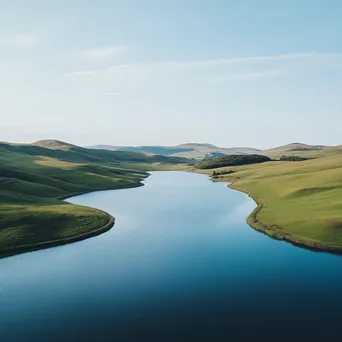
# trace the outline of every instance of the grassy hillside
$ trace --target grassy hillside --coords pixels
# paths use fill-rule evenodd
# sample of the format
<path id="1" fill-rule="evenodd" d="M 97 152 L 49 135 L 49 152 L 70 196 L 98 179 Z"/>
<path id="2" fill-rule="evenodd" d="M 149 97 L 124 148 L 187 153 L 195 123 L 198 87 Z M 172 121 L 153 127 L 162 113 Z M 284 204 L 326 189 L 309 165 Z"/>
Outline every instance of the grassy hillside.
<path id="1" fill-rule="evenodd" d="M 269 161 L 271 161 L 271 159 L 265 156 L 259 155 L 226 155 L 228 156 L 224 156 L 212 158 L 205 160 L 204 160 L 196 165 L 195 167 L 199 169 L 211 169 L 223 167 L 228 166 L 245 165 L 257 163 L 261 163 Z"/>
<path id="2" fill-rule="evenodd" d="M 0 143 L 0 149 L 6 151 L 36 156 L 43 156 L 57 159 L 68 162 L 78 162 L 76 163 L 85 162 L 116 165 L 118 166 L 127 163 L 145 163 L 149 164 L 154 163 L 168 163 L 175 164 L 189 162 L 185 158 L 167 157 L 159 155 L 148 156 L 142 153 L 132 152 L 102 150 L 98 149 L 88 149 L 54 140 L 46 140 L 27 145 Z"/>
<path id="3" fill-rule="evenodd" d="M 318 151 L 316 151 L 310 155 L 313 158 L 319 158 L 333 156 L 337 156 L 342 155 L 342 146 L 340 145 L 338 146 L 334 146 L 328 147 L 322 150 Z"/>
<path id="4" fill-rule="evenodd" d="M 299 143 L 293 143 L 291 144 L 290 144 L 262 151 L 262 154 L 268 156 L 272 158 L 278 158 L 282 156 L 298 156 L 309 157 L 314 154 L 321 151 L 324 152 L 324 150 L 328 148 L 327 146 L 319 145 L 310 145 Z"/>
<path id="5" fill-rule="evenodd" d="M 76 146 L 56 141 L 44 141 L 29 145 L 22 145 L 0 144 L 0 256 L 38 248 L 70 242 L 98 234 L 109 229 L 115 223 L 110 215 L 99 210 L 72 205 L 61 200 L 72 195 L 97 190 L 140 186 L 143 178 L 148 175 L 144 170 L 166 168 L 186 161 L 182 159 L 159 156 L 149 157 L 143 154 L 128 152 L 116 152 L 96 150 L 89 150 Z"/>
<path id="6" fill-rule="evenodd" d="M 94 146 L 93 148 L 104 148 L 107 150 L 125 151 L 134 152 L 140 152 L 150 154 L 157 154 L 167 156 L 189 158 L 193 158 L 200 159 L 205 157 L 208 155 L 221 154 L 225 155 L 236 154 L 249 154 L 258 153 L 261 151 L 253 148 L 243 147 L 223 148 L 210 144 L 192 143 L 188 143 L 175 146 L 141 146 L 135 147 L 129 146 L 121 147 L 117 146 L 101 145 Z"/>
<path id="7" fill-rule="evenodd" d="M 146 170 L 189 170 L 189 159 L 155 155 L 151 156 L 134 152 L 88 149 L 54 140 L 47 140 L 28 145 L 0 143 L 0 256 L 71 242 L 98 234 L 110 229 L 114 223 L 114 218 L 99 210 L 69 204 L 62 199 L 72 195 L 97 190 L 140 186 L 143 178 L 147 176 Z M 253 227 L 274 237 L 319 250 L 342 251 L 342 147 L 308 147 L 301 144 L 278 148 L 279 155 L 295 155 L 308 156 L 313 159 L 302 161 L 298 157 L 296 162 L 290 161 L 264 162 L 269 159 L 259 155 L 253 156 L 238 155 L 214 158 L 203 162 L 200 169 L 192 169 L 198 172 L 215 173 L 215 180 L 233 181 L 231 186 L 249 194 L 258 201 L 259 207 L 247 220 Z M 263 163 L 239 166 L 233 165 L 255 163 L 254 158 Z"/>
<path id="8" fill-rule="evenodd" d="M 232 170 L 236 172 L 220 177 L 220 179 L 233 182 L 232 187 L 250 194 L 260 204 L 247 221 L 255 228 L 264 232 L 273 237 L 286 240 L 296 244 L 316 249 L 342 252 L 342 153 L 310 160 L 294 162 L 276 162 L 218 169 L 217 171 Z"/>
<path id="9" fill-rule="evenodd" d="M 140 152 L 150 154 L 158 154 L 166 156 L 189 158 L 201 159 L 211 155 L 214 156 L 219 154 L 223 155 L 244 154 L 260 154 L 277 159 L 283 156 L 298 156 L 310 158 L 316 155 L 322 156 L 326 150 L 333 150 L 339 147 L 332 147 L 321 145 L 310 145 L 299 143 L 294 143 L 270 149 L 263 150 L 247 147 L 234 147 L 228 148 L 220 147 L 210 144 L 187 143 L 175 146 L 140 146 L 136 147 L 128 146 L 121 146 L 99 145 L 92 147 L 95 149 L 99 148 L 107 150 L 125 151 L 134 152 Z"/>

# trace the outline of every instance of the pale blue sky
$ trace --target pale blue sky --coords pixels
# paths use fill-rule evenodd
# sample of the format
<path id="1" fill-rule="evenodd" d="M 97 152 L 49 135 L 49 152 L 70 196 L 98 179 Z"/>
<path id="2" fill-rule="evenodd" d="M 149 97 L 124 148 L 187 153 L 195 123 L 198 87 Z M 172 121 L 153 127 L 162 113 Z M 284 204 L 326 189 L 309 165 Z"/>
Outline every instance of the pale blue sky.
<path id="1" fill-rule="evenodd" d="M 170 145 L 188 142 L 207 142 L 223 146 L 250 146 L 264 148 L 296 141 L 321 144 L 342 144 L 341 128 L 342 124 L 342 2 L 338 0 L 207 0 L 143 0 L 104 1 L 76 0 L 47 1 L 39 0 L 0 0 L 0 140 L 28 142 L 48 138 L 53 138 L 81 144 L 145 145 L 149 144 Z"/>

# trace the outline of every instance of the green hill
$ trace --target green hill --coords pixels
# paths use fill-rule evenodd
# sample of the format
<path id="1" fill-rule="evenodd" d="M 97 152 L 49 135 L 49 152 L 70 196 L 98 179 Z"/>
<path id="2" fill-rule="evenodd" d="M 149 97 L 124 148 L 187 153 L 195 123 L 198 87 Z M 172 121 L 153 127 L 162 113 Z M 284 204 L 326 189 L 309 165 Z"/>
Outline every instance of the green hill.
<path id="1" fill-rule="evenodd" d="M 252 148 L 244 147 L 238 147 L 226 148 L 218 147 L 214 145 L 206 143 L 188 143 L 175 146 L 139 146 L 135 147 L 131 146 L 119 146 L 101 145 L 97 145 L 93 147 L 88 147 L 95 149 L 102 149 L 119 151 L 140 152 L 148 154 L 157 154 L 167 156 L 189 158 L 194 158 L 199 159 L 204 158 L 208 155 L 213 154 L 220 154 L 224 155 L 239 154 L 250 154 L 262 152 L 260 150 Z"/>
<path id="2" fill-rule="evenodd" d="M 297 156 L 308 157 L 318 152 L 325 152 L 323 151 L 329 147 L 322 145 L 310 145 L 299 143 L 292 143 L 290 144 L 262 151 L 262 154 L 268 156 L 272 158 L 278 158 L 282 156 L 292 156 L 296 155 Z"/>
<path id="3" fill-rule="evenodd" d="M 100 150 L 91 150 L 58 141 L 50 140 L 27 145 L 0 143 L 0 255 L 7 255 L 23 251 L 75 241 L 106 231 L 113 225 L 114 219 L 109 215 L 99 210 L 73 205 L 61 200 L 72 195 L 97 190 L 111 189 L 141 186 L 141 180 L 147 176 L 145 170 L 168 167 L 172 165 L 185 164 L 188 160 L 180 158 L 170 158 L 162 156 L 148 156 L 144 154 L 132 152 L 116 152 Z"/>
<path id="4" fill-rule="evenodd" d="M 121 163 L 145 163 L 149 164 L 154 163 L 166 163 L 171 164 L 186 163 L 189 161 L 185 158 L 173 157 L 169 157 L 158 155 L 148 156 L 144 153 L 134 152 L 114 151 L 95 149 L 88 149 L 54 140 L 47 140 L 25 145 L 0 143 L 0 149 L 6 151 L 35 156 L 43 156 L 57 159 L 68 162 L 86 162 L 106 164 L 114 164 L 118 165 Z"/>
<path id="5" fill-rule="evenodd" d="M 267 163 L 248 165 L 227 168 L 215 169 L 215 174 L 220 175 L 219 180 L 232 182 L 231 187 L 247 193 L 258 202 L 258 208 L 247 218 L 251 226 L 273 237 L 291 242 L 298 245 L 320 250 L 324 250 L 342 253 L 342 149 L 336 147 L 324 151 L 329 153 L 313 159 L 302 161 L 275 161 Z M 212 170 L 202 170 L 200 172 L 213 173 Z"/>

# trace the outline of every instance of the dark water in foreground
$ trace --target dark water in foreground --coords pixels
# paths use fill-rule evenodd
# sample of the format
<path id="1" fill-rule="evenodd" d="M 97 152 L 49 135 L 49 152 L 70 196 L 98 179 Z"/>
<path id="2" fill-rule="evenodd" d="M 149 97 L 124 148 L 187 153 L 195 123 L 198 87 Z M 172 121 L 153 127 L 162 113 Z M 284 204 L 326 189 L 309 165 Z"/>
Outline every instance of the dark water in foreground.
<path id="1" fill-rule="evenodd" d="M 209 182 L 206 176 L 177 172 L 155 172 L 146 181 L 146 187 L 93 193 L 73 198 L 70 202 L 101 208 L 116 216 L 116 226 L 106 234 L 78 243 L 16 256 L 0 260 L 0 341 L 65 341 L 269 341 L 298 340 L 338 341 L 342 335 L 341 325 L 342 311 L 342 257 L 308 251 L 270 238 L 253 230 L 245 223 L 245 219 L 255 206 L 254 202 L 245 195 L 226 188 L 225 184 Z"/>

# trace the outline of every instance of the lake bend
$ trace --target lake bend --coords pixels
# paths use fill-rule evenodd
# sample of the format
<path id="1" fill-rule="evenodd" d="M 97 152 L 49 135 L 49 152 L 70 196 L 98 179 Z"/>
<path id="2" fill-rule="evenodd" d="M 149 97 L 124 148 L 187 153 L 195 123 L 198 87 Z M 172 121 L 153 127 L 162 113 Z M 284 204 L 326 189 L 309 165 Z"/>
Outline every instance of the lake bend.
<path id="1" fill-rule="evenodd" d="M 96 192 L 70 198 L 69 202 L 101 209 L 115 216 L 115 226 L 106 233 L 80 242 L 0 259 L 0 342 L 79 341 L 279 341 L 291 340 L 332 341 L 338 340 L 342 315 L 342 256 L 303 249 L 282 241 L 275 240 L 251 228 L 246 222 L 246 218 L 256 206 L 255 202 L 245 194 L 228 188 L 226 183 L 211 182 L 208 176 L 184 172 L 168 171 L 164 172 L 151 172 L 151 176 L 144 180 L 145 186 L 137 188 Z"/>

